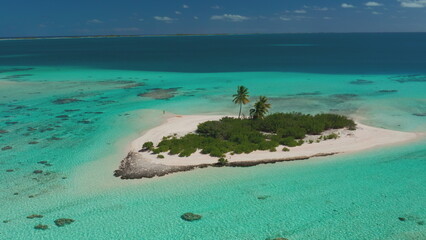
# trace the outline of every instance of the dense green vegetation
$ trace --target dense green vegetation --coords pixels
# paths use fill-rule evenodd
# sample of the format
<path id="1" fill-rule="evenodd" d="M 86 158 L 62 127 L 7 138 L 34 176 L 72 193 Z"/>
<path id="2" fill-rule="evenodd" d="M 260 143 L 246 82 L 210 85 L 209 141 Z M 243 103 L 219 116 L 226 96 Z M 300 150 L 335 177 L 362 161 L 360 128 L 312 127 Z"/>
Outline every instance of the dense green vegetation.
<path id="1" fill-rule="evenodd" d="M 283 145 L 287 147 L 294 147 L 304 143 L 303 139 L 307 135 L 319 135 L 325 130 L 342 128 L 355 129 L 355 123 L 346 117 L 334 114 L 325 114 L 309 115 L 298 113 L 274 113 L 263 118 L 251 119 L 242 119 L 226 117 L 218 121 L 209 121 L 199 124 L 196 133 L 188 134 L 182 137 L 172 136 L 164 137 L 162 141 L 154 148 L 149 141 L 143 145 L 146 151 L 151 151 L 155 154 L 166 152 L 171 155 L 178 155 L 181 157 L 189 156 L 199 149 L 201 153 L 220 158 L 224 157 L 226 153 L 236 154 L 247 153 L 257 150 L 263 150 L 276 151 L 276 147 Z M 323 137 L 324 140 L 337 138 L 337 135 L 333 134 Z"/>
<path id="2" fill-rule="evenodd" d="M 172 136 L 163 137 L 162 141 L 155 147 L 152 142 L 147 142 L 143 144 L 142 151 L 148 151 L 154 154 L 158 154 L 157 158 L 165 158 L 161 153 L 167 153 L 170 155 L 177 155 L 180 157 L 186 157 L 199 150 L 204 154 L 219 158 L 218 164 L 225 165 L 228 161 L 224 158 L 227 153 L 233 154 L 250 153 L 256 150 L 267 150 L 274 152 L 278 146 L 283 145 L 282 151 L 289 151 L 289 147 L 295 147 L 303 144 L 306 135 L 319 135 L 326 130 L 334 129 L 347 128 L 351 130 L 355 130 L 355 125 L 354 121 L 344 116 L 333 114 L 322 114 L 312 115 L 299 113 L 295 112 L 291 113 L 277 113 L 266 115 L 271 107 L 267 97 L 261 95 L 250 111 L 250 118 L 240 118 L 242 105 L 249 102 L 248 95 L 248 89 L 240 85 L 237 89 L 237 93 L 233 95 L 233 102 L 240 105 L 240 109 L 238 118 L 225 117 L 217 121 L 209 121 L 199 124 L 195 133 L 191 133 L 182 137 Z M 315 141 L 339 138 L 335 133 L 321 137 Z M 313 143 L 312 139 L 307 142 Z"/>

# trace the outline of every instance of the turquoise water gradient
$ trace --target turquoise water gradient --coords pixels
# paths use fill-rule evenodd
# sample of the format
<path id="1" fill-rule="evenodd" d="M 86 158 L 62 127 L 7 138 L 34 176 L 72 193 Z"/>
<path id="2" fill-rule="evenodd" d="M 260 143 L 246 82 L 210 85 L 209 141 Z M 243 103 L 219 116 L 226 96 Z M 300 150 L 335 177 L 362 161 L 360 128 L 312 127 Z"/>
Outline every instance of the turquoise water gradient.
<path id="1" fill-rule="evenodd" d="M 62 47 L 77 48 L 74 40 L 56 42 L 51 40 L 0 43 L 0 131 L 0 148 L 11 145 L 12 149 L 0 151 L 0 239 L 265 239 L 271 237 L 285 237 L 291 240 L 300 239 L 368 239 L 383 240 L 426 239 L 426 155 L 425 140 L 400 146 L 390 146 L 350 155 L 340 155 L 309 160 L 265 165 L 247 168 L 210 168 L 175 174 L 160 178 L 136 180 L 121 180 L 111 175 L 127 152 L 129 143 L 145 130 L 162 123 L 164 110 L 176 114 L 235 114 L 239 108 L 230 101 L 237 85 L 248 86 L 252 98 L 266 94 L 271 100 L 274 111 L 299 111 L 307 113 L 331 112 L 349 115 L 364 123 L 385 128 L 406 131 L 426 131 L 426 118 L 419 115 L 426 113 L 426 89 L 425 74 L 405 66 L 398 70 L 394 62 L 382 60 L 384 70 L 392 67 L 394 71 L 373 72 L 362 64 L 357 66 L 363 74 L 353 72 L 356 66 L 346 68 L 342 71 L 317 73 L 307 64 L 307 71 L 295 71 L 255 69 L 244 72 L 245 64 L 252 66 L 255 61 L 257 50 L 246 54 L 247 61 L 234 62 L 234 66 L 220 67 L 215 71 L 205 72 L 203 68 L 213 68 L 202 63 L 184 71 L 158 71 L 161 64 L 145 64 L 145 59 L 156 54 L 141 56 L 142 61 L 129 62 L 129 68 L 122 67 L 122 63 L 111 62 L 115 53 L 118 59 L 136 56 L 123 56 L 113 50 L 94 56 L 91 62 L 75 51 L 64 51 Z M 313 48 L 312 54 L 324 54 L 320 48 L 324 43 L 312 37 L 297 42 L 292 35 L 289 39 L 263 40 L 259 46 L 280 44 L 279 51 L 296 52 L 305 47 Z M 177 88 L 172 99 L 165 100 L 144 98 L 137 95 L 156 88 Z M 202 221 L 186 222 L 179 218 L 185 211 L 203 215 Z M 36 50 L 27 50 L 44 41 L 51 43 L 51 49 L 44 55 Z M 75 222 L 62 228 L 56 227 L 53 222 L 56 218 L 73 218 Z M 158 52 L 159 56 L 173 55 L 173 49 L 166 48 Z M 145 41 L 147 45 L 171 40 L 153 38 Z M 47 231 L 33 229 L 38 223 L 50 225 Z M 214 54 L 207 45 L 196 54 Z M 164 61 L 162 69 L 179 62 L 174 59 Z M 57 99 L 75 99 L 79 101 L 57 104 Z M 40 219 L 26 219 L 33 214 L 45 215 Z M 306 51 L 304 57 L 309 63 L 314 57 Z M 257 39 L 242 40 L 246 47 Z M 226 46 L 228 40 L 221 39 L 218 46 Z M 89 49 L 91 39 L 81 49 Z M 332 65 L 332 55 L 324 61 Z M 33 170 L 43 170 L 43 174 L 34 174 Z M 390 39 L 385 45 L 395 46 Z M 259 62 L 267 56 L 259 55 Z M 424 59 L 416 56 L 417 63 Z M 343 57 L 340 64 L 348 63 Z M 172 40 L 182 44 L 185 40 Z M 354 53 L 356 61 L 361 57 Z M 99 60 L 102 55 L 108 60 Z M 48 165 L 37 162 L 48 161 Z M 58 58 L 62 53 L 65 60 Z M 230 46 L 236 42 L 230 39 Z"/>

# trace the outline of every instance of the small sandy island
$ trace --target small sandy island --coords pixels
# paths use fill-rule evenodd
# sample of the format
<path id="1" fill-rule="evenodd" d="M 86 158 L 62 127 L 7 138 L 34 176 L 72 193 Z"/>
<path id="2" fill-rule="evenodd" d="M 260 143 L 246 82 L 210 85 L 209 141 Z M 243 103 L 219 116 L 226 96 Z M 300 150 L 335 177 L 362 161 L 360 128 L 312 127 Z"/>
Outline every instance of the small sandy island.
<path id="1" fill-rule="evenodd" d="M 244 154 L 226 155 L 228 162 L 227 166 L 240 167 L 252 166 L 260 164 L 299 160 L 344 153 L 356 152 L 377 147 L 405 143 L 415 140 L 425 135 L 423 133 L 407 132 L 403 132 L 373 127 L 357 123 L 357 129 L 352 131 L 345 129 L 331 130 L 324 132 L 323 135 L 334 133 L 338 134 L 340 137 L 336 139 L 324 140 L 317 142 L 316 141 L 320 136 L 311 135 L 305 138 L 306 143 L 300 146 L 290 148 L 288 152 L 281 151 L 282 147 L 277 148 L 277 152 L 263 151 L 256 151 L 249 154 Z M 191 170 L 195 168 L 200 168 L 217 165 L 218 158 L 202 154 L 197 152 L 188 157 L 180 157 L 176 155 L 171 155 L 165 154 L 163 159 L 157 158 L 157 155 L 149 152 L 140 152 L 143 143 L 151 141 L 156 145 L 161 141 L 164 136 L 169 136 L 175 134 L 182 136 L 195 131 L 199 123 L 212 120 L 218 120 L 224 117 L 223 115 L 174 115 L 169 118 L 162 124 L 145 132 L 142 136 L 132 142 L 130 152 L 122 161 L 118 170 L 115 171 L 114 175 L 123 179 L 148 178 L 159 176 L 163 176 L 170 173 Z M 307 143 L 312 139 L 314 143 Z"/>

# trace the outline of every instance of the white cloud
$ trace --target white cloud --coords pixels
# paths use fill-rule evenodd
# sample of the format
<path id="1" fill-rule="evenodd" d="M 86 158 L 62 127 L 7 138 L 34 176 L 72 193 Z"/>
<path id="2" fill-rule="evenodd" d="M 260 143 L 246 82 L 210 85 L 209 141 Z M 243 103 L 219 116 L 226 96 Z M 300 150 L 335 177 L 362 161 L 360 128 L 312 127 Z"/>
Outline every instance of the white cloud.
<path id="1" fill-rule="evenodd" d="M 210 8 L 215 9 L 220 9 L 222 8 L 218 5 L 214 5 L 216 6 L 213 6 Z"/>
<path id="2" fill-rule="evenodd" d="M 331 20 L 333 18 L 329 17 L 323 17 L 323 19 L 327 20 Z"/>
<path id="3" fill-rule="evenodd" d="M 304 4 L 304 8 L 309 9 L 311 9 L 317 11 L 327 11 L 330 9 L 326 7 L 311 6 L 305 5 Z"/>
<path id="4" fill-rule="evenodd" d="M 190 7 L 189 6 L 185 4 L 181 7 L 184 8 L 186 9 Z"/>
<path id="5" fill-rule="evenodd" d="M 330 10 L 326 7 L 314 7 L 314 10 L 319 11 L 327 11 Z"/>
<path id="6" fill-rule="evenodd" d="M 288 17 L 284 17 L 282 16 L 281 15 L 280 20 L 287 21 L 291 21 L 292 19 Z"/>
<path id="7" fill-rule="evenodd" d="M 383 14 L 381 12 L 373 11 L 372 14 L 374 15 L 378 15 Z"/>
<path id="8" fill-rule="evenodd" d="M 397 0 L 402 3 L 401 4 L 402 7 L 411 8 L 422 8 L 426 7 L 426 0 Z"/>
<path id="9" fill-rule="evenodd" d="M 245 16 L 229 14 L 226 14 L 222 15 L 215 15 L 211 16 L 210 20 L 224 20 L 234 22 L 241 22 L 247 20 L 251 19 L 250 18 Z"/>
<path id="10" fill-rule="evenodd" d="M 282 15 L 284 16 L 280 16 L 279 19 L 283 21 L 302 21 L 310 19 L 311 19 L 313 18 L 305 15 Z"/>
<path id="11" fill-rule="evenodd" d="M 342 6 L 340 7 L 345 8 L 354 8 L 354 6 L 350 4 L 344 3 L 340 5 Z"/>
<path id="12" fill-rule="evenodd" d="M 139 19 L 137 20 L 141 22 L 145 20 L 143 18 L 139 18 L 141 19 Z"/>
<path id="13" fill-rule="evenodd" d="M 383 4 L 377 2 L 371 1 L 364 4 L 366 5 L 364 6 L 373 7 L 383 6 Z"/>
<path id="14" fill-rule="evenodd" d="M 299 10 L 295 10 L 294 13 L 303 14 L 307 13 L 306 12 L 306 10 L 301 9 Z"/>
<path id="15" fill-rule="evenodd" d="M 155 16 L 154 18 L 155 20 L 169 23 L 175 21 L 176 19 L 165 16 Z"/>
<path id="16" fill-rule="evenodd" d="M 197 16 L 192 17 L 196 20 L 198 20 L 200 18 Z"/>
<path id="17" fill-rule="evenodd" d="M 90 19 L 92 20 L 88 20 L 87 23 L 92 24 L 100 24 L 104 22 L 98 19 Z"/>
<path id="18" fill-rule="evenodd" d="M 182 13 L 179 11 L 175 11 L 176 16 L 177 15 L 181 15 Z"/>

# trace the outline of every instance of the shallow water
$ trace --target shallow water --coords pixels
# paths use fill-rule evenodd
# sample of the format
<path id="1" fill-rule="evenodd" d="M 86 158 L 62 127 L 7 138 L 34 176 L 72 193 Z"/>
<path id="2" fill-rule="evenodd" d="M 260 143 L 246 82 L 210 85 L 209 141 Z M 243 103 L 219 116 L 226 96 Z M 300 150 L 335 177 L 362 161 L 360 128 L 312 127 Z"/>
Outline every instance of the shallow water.
<path id="1" fill-rule="evenodd" d="M 209 38 L 174 38 L 55 40 L 14 41 L 0 42 L 0 139 L 0 148 L 13 147 L 0 152 L 0 221 L 0 239 L 262 239 L 281 236 L 293 239 L 426 239 L 425 181 L 426 157 L 425 140 L 403 146 L 382 148 L 363 153 L 322 158 L 306 161 L 283 163 L 246 168 L 209 168 L 153 179 L 125 181 L 113 177 L 112 173 L 126 153 L 128 143 L 144 130 L 161 123 L 164 111 L 179 114 L 234 114 L 239 109 L 230 101 L 237 85 L 244 85 L 250 89 L 251 96 L 267 95 L 271 100 L 274 111 L 299 111 L 307 113 L 332 112 L 350 115 L 366 124 L 404 131 L 426 131 L 426 106 L 424 74 L 416 64 L 425 63 L 425 58 L 412 53 L 415 64 L 397 65 L 400 60 L 373 61 L 374 57 L 355 54 L 353 59 L 343 58 L 337 66 L 347 66 L 332 73 L 333 58 L 342 53 L 323 55 L 331 40 L 359 45 L 372 37 L 365 35 L 353 43 L 341 36 L 296 37 L 292 35 L 266 36 L 252 36 L 220 38 L 216 45 L 202 46 Z M 299 62 L 288 67 L 279 65 L 278 55 L 274 55 L 265 64 L 269 51 L 261 52 L 271 44 L 278 44 L 286 59 L 305 59 L 306 63 L 323 56 L 326 67 L 320 72 L 316 66 Z M 395 46 L 395 38 L 411 42 L 426 35 L 403 35 L 383 37 L 384 49 Z M 222 58 L 213 58 L 214 52 L 228 54 L 230 50 L 240 55 L 239 62 L 211 65 Z M 181 220 L 180 214 L 193 211 L 204 216 L 201 221 L 188 223 Z M 193 61 L 204 54 L 212 59 L 189 66 L 176 57 L 164 58 L 177 55 Z M 168 93 L 160 99 L 137 96 L 159 88 Z M 77 221 L 67 227 L 57 228 L 52 221 L 58 218 L 72 218 Z M 377 69 L 382 64 L 381 70 L 376 72 L 362 64 L 349 66 L 352 61 L 359 62 L 364 59 L 372 61 Z M 51 229 L 44 231 L 32 229 L 38 223 L 48 224 Z M 178 52 L 170 48 L 158 49 L 166 43 L 179 44 Z M 30 214 L 43 214 L 43 219 L 25 219 Z M 128 49 L 115 48 L 120 41 L 129 45 Z M 127 56 L 132 46 L 140 56 Z M 149 61 L 153 55 L 161 58 L 163 62 Z M 387 54 L 379 52 L 372 52 L 386 60 Z M 235 47 L 235 41 L 244 41 L 242 48 Z M 345 54 L 353 51 L 347 44 Z M 114 59 L 126 59 L 127 65 Z M 253 52 L 243 52 L 251 45 Z M 51 47 L 37 49 L 45 43 Z M 42 170 L 42 174 L 34 174 L 33 170 Z M 306 47 L 314 50 L 299 52 Z M 152 44 L 160 44 L 149 51 Z M 190 49 L 195 44 L 197 52 Z M 412 49 L 404 45 L 408 53 Z"/>

